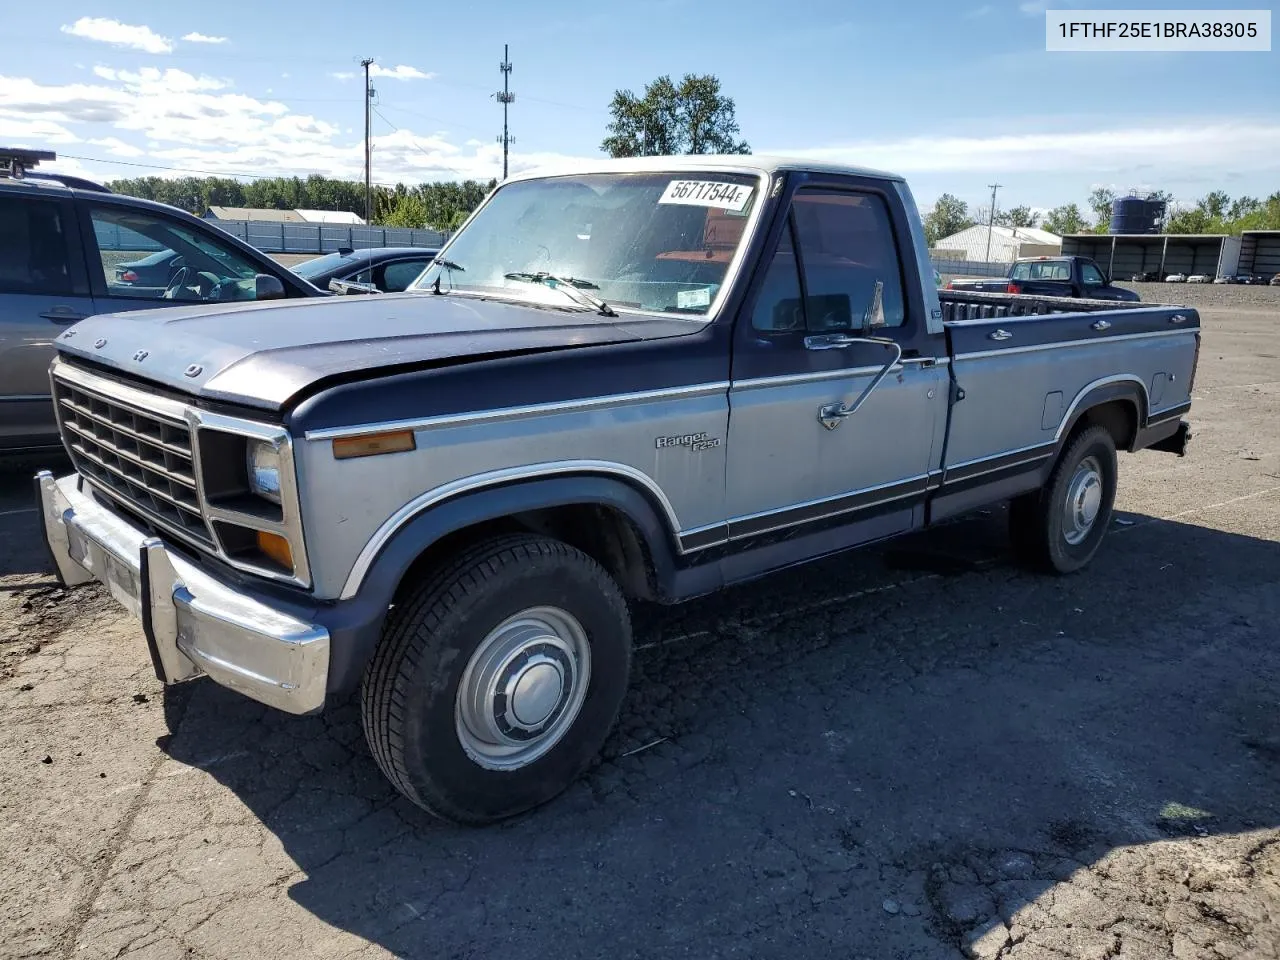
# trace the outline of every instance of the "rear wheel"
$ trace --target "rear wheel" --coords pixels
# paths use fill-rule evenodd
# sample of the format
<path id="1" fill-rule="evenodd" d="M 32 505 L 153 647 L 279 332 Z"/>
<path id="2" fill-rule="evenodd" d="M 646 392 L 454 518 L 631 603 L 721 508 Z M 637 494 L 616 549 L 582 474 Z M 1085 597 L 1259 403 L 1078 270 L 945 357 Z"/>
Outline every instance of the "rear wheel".
<path id="1" fill-rule="evenodd" d="M 631 643 L 630 622 L 622 591 L 602 567 L 588 556 L 560 541 L 517 534 L 486 540 L 459 554 L 394 609 L 361 687 L 364 729 L 377 764 L 400 792 L 427 811 L 451 821 L 479 824 L 495 821 L 533 808 L 562 792 L 595 757 L 615 720 L 628 683 Z"/>
<path id="2" fill-rule="evenodd" d="M 1116 449 L 1111 433 L 1103 426 L 1092 426 L 1082 430 L 1069 441 L 1055 465 L 1045 486 L 1039 490 L 1016 498 L 1010 505 L 1010 533 L 1017 555 L 1028 565 L 1047 572 L 1066 574 L 1083 568 L 1095 555 L 1110 522 L 1116 492 L 1118 473 Z"/>

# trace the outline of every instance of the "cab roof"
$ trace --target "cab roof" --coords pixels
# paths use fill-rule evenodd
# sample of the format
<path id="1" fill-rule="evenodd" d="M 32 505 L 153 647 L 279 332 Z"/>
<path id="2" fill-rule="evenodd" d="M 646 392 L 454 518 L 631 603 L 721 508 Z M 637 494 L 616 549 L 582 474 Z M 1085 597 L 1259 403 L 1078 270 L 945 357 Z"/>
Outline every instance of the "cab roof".
<path id="1" fill-rule="evenodd" d="M 656 156 L 624 158 L 587 158 L 529 170 L 509 176 L 506 182 L 554 176 L 594 173 L 667 172 L 735 171 L 768 175 L 788 171 L 838 174 L 896 181 L 902 181 L 903 177 L 889 172 L 852 165 L 798 158 L 750 154 L 707 154 L 703 155 Z"/>

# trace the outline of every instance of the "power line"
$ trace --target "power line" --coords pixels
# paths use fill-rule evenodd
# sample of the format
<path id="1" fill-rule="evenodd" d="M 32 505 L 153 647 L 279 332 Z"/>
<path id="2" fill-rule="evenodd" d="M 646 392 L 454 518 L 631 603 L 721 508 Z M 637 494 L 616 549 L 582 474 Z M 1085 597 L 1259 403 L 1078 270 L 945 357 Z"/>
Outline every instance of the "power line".
<path id="1" fill-rule="evenodd" d="M 508 127 L 508 106 L 515 101 L 515 94 L 509 91 L 509 78 L 512 68 L 509 58 L 509 46 L 504 43 L 504 58 L 499 68 L 503 76 L 503 89 L 495 94 L 498 102 L 502 104 L 503 112 L 503 133 L 498 139 L 503 149 L 503 180 L 507 179 L 508 173 L 508 158 L 509 144 L 515 139 L 509 136 Z"/>
<path id="2" fill-rule="evenodd" d="M 210 51 L 196 51 L 186 52 L 176 49 L 161 55 L 165 61 L 190 60 L 281 64 L 280 58 L 274 55 L 260 56 L 250 56 Z M 589 106 L 525 94 L 521 97 L 524 102 L 533 102 L 601 115 L 608 111 L 598 106 Z M 82 45 L 78 38 L 39 38 L 32 35 L 12 38 L 23 46 L 40 45 Z M 488 85 L 440 78 L 433 76 L 429 82 L 435 85 L 460 89 L 488 90 Z M 290 63 L 311 63 L 335 66 L 332 57 L 309 56 L 295 56 L 290 54 Z M 145 52 L 116 49 L 115 54 L 145 56 Z"/>
<path id="3" fill-rule="evenodd" d="M 450 171 L 456 175 L 465 179 L 476 179 L 460 171 L 443 163 L 439 162 L 437 158 L 415 141 L 411 140 L 410 145 L 421 152 L 432 160 L 439 168 Z M 402 132 L 401 129 L 389 120 L 376 108 L 372 108 L 374 113 L 395 132 Z"/>
<path id="4" fill-rule="evenodd" d="M 255 174 L 232 171 L 216 171 L 194 168 L 91 157 L 59 153 L 59 159 L 69 159 L 102 164 L 194 174 L 219 177 L 242 178 L 256 180 L 289 179 L 289 174 Z M 374 185 L 393 189 L 397 184 L 375 181 Z M 326 179 L 343 179 L 339 178 L 326 177 Z"/>

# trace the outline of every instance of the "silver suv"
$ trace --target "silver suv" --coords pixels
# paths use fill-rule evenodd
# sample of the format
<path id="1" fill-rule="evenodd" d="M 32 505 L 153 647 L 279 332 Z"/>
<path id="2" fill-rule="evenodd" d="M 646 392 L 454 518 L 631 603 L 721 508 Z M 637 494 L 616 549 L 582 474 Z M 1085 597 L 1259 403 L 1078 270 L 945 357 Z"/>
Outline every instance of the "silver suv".
<path id="1" fill-rule="evenodd" d="M 90 315 L 173 306 L 180 303 L 223 302 L 321 296 L 322 292 L 252 247 L 184 211 L 163 204 L 113 194 L 106 188 L 83 179 L 28 172 L 42 160 L 55 159 L 54 153 L 0 148 L 0 455 L 59 446 L 48 375 L 56 337 L 68 326 Z"/>

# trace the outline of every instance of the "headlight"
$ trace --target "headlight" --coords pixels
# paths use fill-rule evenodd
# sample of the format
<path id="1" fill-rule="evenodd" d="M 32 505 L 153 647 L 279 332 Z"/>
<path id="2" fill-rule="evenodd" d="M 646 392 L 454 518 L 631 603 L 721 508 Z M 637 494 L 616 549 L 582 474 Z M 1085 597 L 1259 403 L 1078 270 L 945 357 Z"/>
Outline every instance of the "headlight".
<path id="1" fill-rule="evenodd" d="M 246 463 L 249 487 L 252 492 L 276 504 L 281 504 L 281 472 L 279 451 L 272 443 L 256 440 L 249 440 L 246 452 Z"/>

